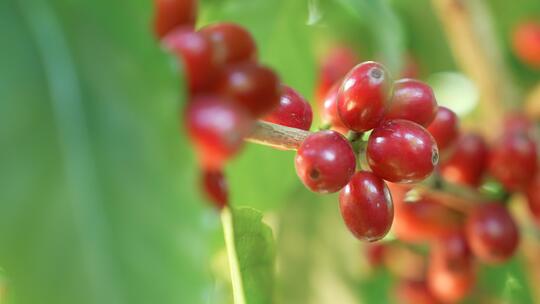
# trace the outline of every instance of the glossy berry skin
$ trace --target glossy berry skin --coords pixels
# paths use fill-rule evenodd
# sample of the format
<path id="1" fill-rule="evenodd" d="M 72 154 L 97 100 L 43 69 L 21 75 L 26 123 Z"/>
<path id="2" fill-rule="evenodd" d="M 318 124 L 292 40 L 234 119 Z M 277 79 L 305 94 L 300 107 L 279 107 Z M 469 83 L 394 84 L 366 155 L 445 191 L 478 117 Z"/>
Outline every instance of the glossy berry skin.
<path id="1" fill-rule="evenodd" d="M 194 28 L 197 12 L 197 0 L 154 0 L 155 9 L 154 22 L 154 28 L 155 34 L 158 38 L 162 38 L 174 29 L 180 26 L 186 26 L 192 29 Z"/>
<path id="2" fill-rule="evenodd" d="M 366 154 L 369 165 L 375 174 L 388 181 L 396 183 L 410 183 L 419 181 L 424 179 L 431 174 L 438 161 L 438 152 L 437 147 L 433 138 L 423 127 L 413 122 L 405 120 L 392 120 L 386 122 L 374 129 L 370 136 L 368 141 Z"/>
<path id="3" fill-rule="evenodd" d="M 350 129 L 359 132 L 371 130 L 379 124 L 383 117 L 389 93 L 390 83 L 388 72 L 381 64 L 372 61 L 362 63 L 354 67 L 344 78 L 339 92 L 337 104 L 338 112 L 342 122 Z"/>
<path id="4" fill-rule="evenodd" d="M 287 86 L 283 86 L 282 94 L 281 96 L 279 105 L 269 114 L 263 120 L 288 127 L 301 129 L 304 130 L 309 130 L 311 126 L 313 117 L 311 106 L 307 100 L 303 98 L 300 94 L 293 89 Z"/>
<path id="5" fill-rule="evenodd" d="M 492 147 L 489 159 L 489 171 L 493 177 L 497 179 L 508 190 L 522 190 L 534 176 L 537 168 L 537 151 L 535 141 L 525 134 L 521 133 L 508 133 L 503 135 L 501 139 Z"/>
<path id="6" fill-rule="evenodd" d="M 441 237 L 434 245 L 431 251 L 427 277 L 428 286 L 437 298 L 445 302 L 449 302 L 453 303 L 462 300 L 471 290 L 474 285 L 475 279 L 475 272 L 471 254 L 465 237 L 462 231 L 456 231 Z"/>
<path id="7" fill-rule="evenodd" d="M 351 146 L 347 140 L 340 134 L 334 131 L 327 130 L 312 134 L 305 139 L 299 148 L 295 160 L 295 165 L 297 174 L 306 187 L 314 192 L 321 193 L 330 193 L 337 192 L 347 184 L 354 173 L 356 164 L 356 158 Z"/>
<path id="8" fill-rule="evenodd" d="M 412 121 L 426 127 L 432 122 L 437 112 L 437 103 L 433 91 L 429 85 L 421 81 L 413 79 L 402 79 L 395 82 L 393 86 L 393 92 L 387 107 L 384 120 L 400 119 L 404 119 Z"/>
<path id="9" fill-rule="evenodd" d="M 531 213 L 532 217 L 538 226 L 540 226 L 540 174 L 537 173 L 533 179 L 527 187 L 526 192 L 527 201 L 529 209 Z"/>
<path id="10" fill-rule="evenodd" d="M 196 96 L 187 106 L 185 113 L 185 126 L 198 154 L 199 160 L 203 168 L 209 169 L 221 169 L 227 160 L 234 156 L 241 148 L 244 142 L 243 138 L 250 133 L 253 123 L 252 119 L 241 109 L 221 97 L 211 96 Z"/>
<path id="11" fill-rule="evenodd" d="M 341 84 L 337 83 L 331 87 L 326 96 L 322 101 L 322 104 L 320 108 L 320 112 L 323 124 L 329 124 L 333 130 L 335 130 L 345 135 L 348 131 L 348 129 L 341 120 L 337 111 L 337 102 L 339 89 Z"/>
<path id="12" fill-rule="evenodd" d="M 502 205 L 497 203 L 481 204 L 472 210 L 468 216 L 466 223 L 466 236 L 472 251 L 476 257 L 487 263 L 495 264 L 504 262 L 513 256 L 516 250 L 519 242 L 519 234 L 516 224 L 506 208 Z"/>
<path id="13" fill-rule="evenodd" d="M 180 27 L 170 32 L 163 40 L 163 46 L 168 50 L 178 56 L 183 64 L 190 92 L 194 93 L 203 89 L 208 86 L 215 71 L 215 66 L 212 60 L 213 53 L 211 44 L 206 37 L 185 27 Z"/>
<path id="14" fill-rule="evenodd" d="M 258 64 L 250 62 L 246 62 L 228 66 L 220 75 L 217 80 L 215 86 L 215 91 L 220 94 L 228 97 L 249 113 L 256 118 L 260 117 L 270 112 L 279 105 L 282 91 L 280 81 L 278 77 L 273 70 Z"/>
<path id="15" fill-rule="evenodd" d="M 540 22 L 526 22 L 518 25 L 515 30 L 513 34 L 513 45 L 514 51 L 519 59 L 524 63 L 528 65 L 533 68 L 540 69 Z"/>
<path id="16" fill-rule="evenodd" d="M 429 125 L 427 129 L 436 141 L 438 149 L 442 152 L 451 147 L 458 137 L 459 133 L 459 121 L 457 116 L 454 112 L 447 108 L 440 105 L 433 120 Z"/>
<path id="17" fill-rule="evenodd" d="M 453 183 L 475 187 L 479 187 L 487 167 L 487 162 L 489 153 L 488 146 L 484 139 L 479 134 L 469 133 L 462 136 L 457 140 L 455 147 L 448 159 L 443 162 L 440 167 L 440 172 L 444 179 Z"/>
<path id="18" fill-rule="evenodd" d="M 460 215 L 454 211 L 440 204 L 436 200 L 423 197 L 417 201 L 411 202 L 405 202 L 394 199 L 395 213 L 395 217 L 393 229 L 397 237 L 402 240 L 413 243 L 417 243 L 435 240 L 448 233 L 457 229 L 462 225 L 462 221 Z M 393 191 L 393 198 L 395 196 Z"/>
<path id="19" fill-rule="evenodd" d="M 342 190 L 339 197 L 340 207 L 342 217 L 346 225 L 356 238 L 366 241 L 372 242 L 383 238 L 388 232 L 393 222 L 394 212 L 392 200 L 390 192 L 384 181 L 372 173 L 367 171 L 360 171 L 354 174 L 354 175 L 346 186 Z"/>
<path id="20" fill-rule="evenodd" d="M 207 198 L 213 203 L 216 208 L 221 209 L 228 205 L 228 186 L 222 171 L 220 170 L 203 170 L 201 174 L 201 187 L 203 191 Z"/>
<path id="21" fill-rule="evenodd" d="M 228 63 L 232 63 L 256 59 L 256 44 L 250 33 L 243 27 L 237 24 L 222 22 L 208 25 L 200 29 L 200 32 L 208 38 L 212 44 L 214 49 L 215 61 L 221 64 Z"/>
<path id="22" fill-rule="evenodd" d="M 357 54 L 350 48 L 346 46 L 339 46 L 330 50 L 328 54 L 325 56 L 320 64 L 319 77 L 317 81 L 316 100 L 320 101 L 327 95 L 332 86 L 339 82 L 359 61 Z"/>

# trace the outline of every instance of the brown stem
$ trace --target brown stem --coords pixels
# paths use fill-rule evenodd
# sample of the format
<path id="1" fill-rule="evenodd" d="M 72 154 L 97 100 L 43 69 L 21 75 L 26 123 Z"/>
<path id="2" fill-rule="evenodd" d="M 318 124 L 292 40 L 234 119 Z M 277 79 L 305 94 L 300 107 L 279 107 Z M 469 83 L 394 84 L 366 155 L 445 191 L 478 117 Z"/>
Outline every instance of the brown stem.
<path id="1" fill-rule="evenodd" d="M 311 132 L 299 129 L 279 125 L 262 121 L 258 121 L 255 126 L 252 134 L 245 138 L 246 141 L 268 146 L 283 150 L 297 150 L 305 138 L 309 136 Z"/>

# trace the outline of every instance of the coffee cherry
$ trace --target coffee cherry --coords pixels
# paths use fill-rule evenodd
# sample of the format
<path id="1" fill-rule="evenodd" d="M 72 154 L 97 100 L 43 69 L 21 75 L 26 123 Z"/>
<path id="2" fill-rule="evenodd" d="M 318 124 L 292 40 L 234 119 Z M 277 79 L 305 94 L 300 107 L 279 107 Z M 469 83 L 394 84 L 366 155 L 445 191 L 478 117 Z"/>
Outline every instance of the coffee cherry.
<path id="1" fill-rule="evenodd" d="M 337 83 L 329 89 L 327 96 L 323 100 L 320 108 L 320 112 L 323 124 L 329 124 L 333 130 L 340 132 L 342 134 L 346 134 L 348 131 L 347 127 L 344 125 L 339 116 L 337 110 L 337 101 L 339 89 L 341 84 Z"/>
<path id="2" fill-rule="evenodd" d="M 526 192 L 528 206 L 532 216 L 536 223 L 540 226 L 540 174 L 537 173 L 533 179 L 527 187 Z"/>
<path id="3" fill-rule="evenodd" d="M 308 101 L 304 99 L 301 95 L 291 88 L 287 86 L 283 86 L 283 93 L 280 100 L 280 105 L 263 119 L 266 121 L 285 126 L 306 130 L 310 129 L 313 117 L 311 106 Z"/>
<path id="4" fill-rule="evenodd" d="M 355 171 L 356 162 L 355 155 L 349 142 L 340 134 L 334 131 L 327 130 L 315 133 L 307 137 L 301 145 L 297 152 L 295 159 L 296 172 L 305 186 L 314 192 L 323 193 L 330 193 L 337 192 L 347 184 Z"/>
<path id="5" fill-rule="evenodd" d="M 457 231 L 442 237 L 435 243 L 430 255 L 430 260 L 428 268 L 427 280 L 429 288 L 437 298 L 445 302 L 449 302 L 453 303 L 461 300 L 469 293 L 474 285 L 475 277 L 475 273 L 471 255 L 464 235 L 462 231 Z"/>
<path id="6" fill-rule="evenodd" d="M 439 151 L 443 151 L 452 146 L 457 138 L 459 133 L 458 118 L 456 114 L 452 111 L 446 107 L 440 106 L 437 111 L 435 117 L 427 129 L 436 141 Z"/>
<path id="7" fill-rule="evenodd" d="M 522 133 L 513 133 L 509 134 L 504 134 L 500 140 L 492 147 L 489 162 L 489 173 L 509 190 L 522 190 L 534 176 L 537 166 L 537 154 L 536 143 L 528 136 Z"/>
<path id="8" fill-rule="evenodd" d="M 212 96 L 196 96 L 188 105 L 185 112 L 185 126 L 199 156 L 202 167 L 209 169 L 221 169 L 226 161 L 235 155 L 243 145 L 243 139 L 251 130 L 253 122 L 245 112 L 233 104 L 220 97 Z"/>
<path id="9" fill-rule="evenodd" d="M 439 238 L 443 235 L 455 230 L 462 225 L 462 220 L 460 214 L 440 204 L 436 200 L 422 196 L 418 201 L 410 202 L 405 202 L 394 199 L 395 215 L 393 230 L 398 238 L 404 241 L 416 243 L 430 241 Z M 392 190 L 395 188 L 395 184 L 393 184 Z M 393 198 L 395 192 L 392 192 Z"/>
<path id="10" fill-rule="evenodd" d="M 345 46 L 340 46 L 332 49 L 322 60 L 318 74 L 316 97 L 317 101 L 320 101 L 328 95 L 330 88 L 344 77 L 359 61 L 357 54 L 350 48 Z"/>
<path id="11" fill-rule="evenodd" d="M 395 301 L 392 303 L 411 304 L 436 304 L 440 303 L 440 302 L 431 291 L 428 287 L 426 281 L 422 280 L 401 279 L 397 285 L 394 290 L 395 296 Z"/>
<path id="12" fill-rule="evenodd" d="M 438 152 L 437 147 L 433 138 L 423 127 L 413 122 L 405 120 L 390 120 L 375 128 L 369 137 L 366 154 L 369 165 L 375 174 L 388 181 L 398 183 L 407 183 L 416 182 L 422 180 L 431 174 L 438 161 Z"/>
<path id="13" fill-rule="evenodd" d="M 518 25 L 515 30 L 513 34 L 513 45 L 514 51 L 519 59 L 526 64 L 534 68 L 540 68 L 540 23 L 530 21 L 532 22 L 526 22 Z"/>
<path id="14" fill-rule="evenodd" d="M 227 67 L 220 74 L 215 85 L 215 91 L 222 95 L 229 97 L 254 117 L 259 117 L 271 111 L 279 105 L 281 93 L 281 85 L 278 76 L 269 68 L 250 62 L 239 63 Z"/>
<path id="15" fill-rule="evenodd" d="M 203 170 L 201 176 L 201 187 L 204 193 L 207 197 L 218 209 L 222 209 L 223 207 L 227 206 L 228 202 L 228 186 L 222 171 L 220 170 Z"/>
<path id="16" fill-rule="evenodd" d="M 212 61 L 212 46 L 206 37 L 185 27 L 180 27 L 170 32 L 163 38 L 163 44 L 165 48 L 176 55 L 183 63 L 187 80 L 189 84 L 189 91 L 193 93 L 201 90 L 208 86 L 215 71 L 215 66 Z"/>
<path id="17" fill-rule="evenodd" d="M 447 160 L 440 165 L 440 172 L 444 179 L 454 183 L 471 186 L 472 187 L 478 187 L 482 180 L 482 178 L 487 167 L 487 161 L 489 153 L 487 144 L 480 135 L 470 133 L 462 136 L 458 139 L 455 145 L 455 149 Z"/>
<path id="18" fill-rule="evenodd" d="M 384 120 L 401 119 L 410 120 L 426 127 L 432 122 L 437 112 L 437 103 L 433 91 L 430 86 L 425 83 L 418 80 L 410 79 L 402 79 L 394 82 L 393 93 L 387 108 Z"/>
<path id="19" fill-rule="evenodd" d="M 503 205 L 496 203 L 478 205 L 468 216 L 466 224 L 466 236 L 474 255 L 486 263 L 501 263 L 511 258 L 517 248 L 519 240 L 518 229 L 515 222 L 507 210 Z"/>
<path id="20" fill-rule="evenodd" d="M 232 23 L 218 23 L 214 24 L 208 25 L 200 29 L 200 32 L 210 40 L 214 48 L 215 61 L 221 64 L 239 62 L 249 60 L 256 59 L 256 44 L 252 36 L 245 28 L 240 25 Z"/>
<path id="21" fill-rule="evenodd" d="M 354 236 L 359 239 L 372 242 L 383 238 L 388 232 L 392 224 L 394 213 L 392 199 L 389 191 L 384 181 L 372 173 L 367 171 L 359 171 L 354 175 L 346 186 L 342 190 L 339 197 L 341 213 L 345 223 Z"/>
<path id="22" fill-rule="evenodd" d="M 383 117 L 389 93 L 390 83 L 388 73 L 384 67 L 380 64 L 375 62 L 365 62 L 356 66 L 347 74 L 343 80 L 338 97 L 337 105 L 339 114 L 343 123 L 350 129 L 358 132 L 362 132 L 370 130 L 377 126 Z"/>
<path id="23" fill-rule="evenodd" d="M 154 3 L 155 7 L 154 24 L 154 29 L 156 37 L 162 38 L 178 26 L 187 26 L 192 29 L 194 27 L 197 13 L 197 0 L 155 0 Z"/>

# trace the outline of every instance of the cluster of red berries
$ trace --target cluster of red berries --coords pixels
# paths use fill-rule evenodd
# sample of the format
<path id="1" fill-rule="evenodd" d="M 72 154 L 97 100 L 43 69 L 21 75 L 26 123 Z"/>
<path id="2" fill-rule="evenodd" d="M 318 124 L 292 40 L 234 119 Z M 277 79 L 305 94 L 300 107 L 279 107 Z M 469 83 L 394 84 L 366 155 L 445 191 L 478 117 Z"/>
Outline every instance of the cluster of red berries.
<path id="1" fill-rule="evenodd" d="M 249 32 L 241 26 L 233 23 L 221 23 L 211 24 L 196 30 L 197 0 L 155 0 L 155 34 L 162 42 L 165 49 L 178 56 L 183 65 L 188 85 L 189 98 L 185 111 L 185 127 L 196 150 L 202 170 L 202 183 L 204 191 L 220 209 L 228 203 L 228 191 L 223 172 L 223 165 L 240 151 L 244 141 L 244 137 L 250 133 L 256 120 L 261 119 L 273 122 L 287 120 L 288 126 L 307 130 L 311 127 L 312 115 L 308 102 L 293 89 L 282 84 L 276 73 L 269 68 L 257 62 L 257 50 L 255 41 Z"/>
<path id="2" fill-rule="evenodd" d="M 514 31 L 512 39 L 512 45 L 515 53 L 522 62 L 535 69 L 540 69 L 540 22 L 536 21 L 527 21 L 517 25 Z"/>

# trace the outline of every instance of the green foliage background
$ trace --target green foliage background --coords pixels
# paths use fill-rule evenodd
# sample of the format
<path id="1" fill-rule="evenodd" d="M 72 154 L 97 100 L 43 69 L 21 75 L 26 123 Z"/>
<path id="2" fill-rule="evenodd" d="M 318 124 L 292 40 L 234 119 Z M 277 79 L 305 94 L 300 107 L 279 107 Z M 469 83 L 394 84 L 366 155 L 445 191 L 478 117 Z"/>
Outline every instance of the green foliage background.
<path id="1" fill-rule="evenodd" d="M 182 68 L 160 49 L 151 32 L 152 2 L 148 0 L 115 1 L 103 0 L 2 0 L 0 4 L 0 229 L 0 265 L 4 269 L 8 303 L 231 303 L 232 297 L 220 218 L 197 192 L 197 171 L 193 153 L 178 120 L 184 100 Z M 235 21 L 246 26 L 257 39 L 261 61 L 277 69 L 283 81 L 312 98 L 316 73 L 316 57 L 330 39 L 346 40 L 357 47 L 363 59 L 381 59 L 397 74 L 404 54 L 409 51 L 419 60 L 424 77 L 435 72 L 456 69 L 428 0 L 379 1 L 361 0 L 202 0 L 200 25 L 219 20 Z M 386 302 L 392 283 L 390 276 L 383 272 L 370 276 L 360 272 L 359 244 L 349 236 L 340 220 L 335 196 L 321 197 L 307 193 L 295 176 L 292 152 L 283 152 L 248 144 L 244 153 L 227 168 L 231 187 L 233 206 L 248 206 L 262 211 L 273 230 L 274 241 L 266 244 L 276 250 L 276 276 L 271 293 L 277 303 L 328 303 L 336 299 L 374 303 Z M 521 85 L 525 88 L 537 81 L 539 75 L 523 66 L 513 57 L 507 45 L 510 31 L 516 20 L 540 14 L 538 0 L 488 1 L 494 13 L 502 47 Z M 510 289 L 511 303 L 528 303 L 532 300 L 518 258 L 510 264 L 485 271 L 481 286 L 490 292 L 502 292 L 509 277 L 517 280 L 517 287 Z"/>

